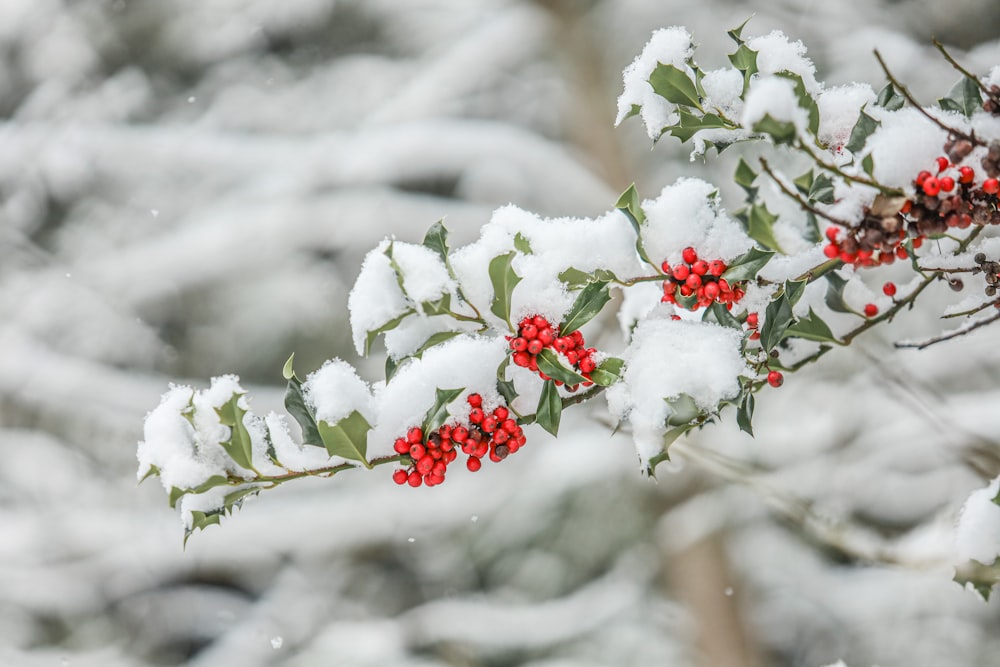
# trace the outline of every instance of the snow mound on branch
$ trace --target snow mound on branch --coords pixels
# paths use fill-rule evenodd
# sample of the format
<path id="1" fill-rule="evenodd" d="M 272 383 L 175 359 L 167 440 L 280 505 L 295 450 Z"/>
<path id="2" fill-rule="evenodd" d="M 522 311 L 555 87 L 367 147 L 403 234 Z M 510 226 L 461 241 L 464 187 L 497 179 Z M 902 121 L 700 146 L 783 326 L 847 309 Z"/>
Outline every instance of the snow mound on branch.
<path id="1" fill-rule="evenodd" d="M 759 74 L 763 75 L 776 74 L 783 72 L 788 72 L 799 75 L 802 79 L 807 92 L 815 95 L 822 89 L 815 77 L 815 67 L 812 61 L 806 57 L 807 49 L 801 41 L 790 41 L 780 30 L 775 30 L 767 35 L 754 37 L 747 40 L 747 46 L 752 50 L 757 52 L 756 62 Z"/>
<path id="2" fill-rule="evenodd" d="M 409 428 L 421 425 L 427 412 L 433 407 L 437 390 L 465 389 L 449 406 L 449 413 L 458 421 L 464 420 L 468 414 L 469 406 L 466 400 L 471 393 L 479 393 L 483 399 L 483 410 L 491 410 L 502 403 L 502 399 L 496 388 L 497 368 L 509 351 L 504 338 L 462 335 L 425 351 L 421 358 L 414 358 L 404 363 L 388 383 L 377 383 L 374 387 L 374 401 L 377 423 L 368 436 L 368 459 L 394 455 L 393 443 L 396 438 L 404 435 Z"/>
<path id="3" fill-rule="evenodd" d="M 817 98 L 820 121 L 817 135 L 820 141 L 832 148 L 843 147 L 849 140 L 853 129 L 864 106 L 875 103 L 876 94 L 869 84 L 853 83 L 848 85 L 840 86 L 823 91 Z"/>
<path id="4" fill-rule="evenodd" d="M 803 134 L 808 126 L 808 117 L 805 110 L 800 106 L 792 81 L 784 77 L 776 76 L 765 76 L 756 80 L 747 94 L 741 121 L 744 127 L 751 128 L 768 116 L 777 121 L 792 123 L 799 132 Z"/>
<path id="5" fill-rule="evenodd" d="M 956 549 L 959 562 L 975 560 L 986 565 L 992 565 L 1000 555 L 1000 506 L 996 501 L 1000 492 L 1000 477 L 996 477 L 986 488 L 977 490 L 970 495 L 963 506 L 956 534 Z"/>
<path id="6" fill-rule="evenodd" d="M 700 257 L 708 260 L 717 259 L 728 261 L 746 252 L 753 246 L 753 242 L 736 222 L 729 217 L 721 207 L 717 189 L 711 183 L 695 178 L 681 178 L 673 184 L 665 187 L 657 198 L 643 201 L 642 207 L 646 215 L 646 220 L 641 229 L 643 245 L 650 259 L 655 262 L 668 261 L 671 265 L 681 262 L 683 249 L 689 246 L 694 247 Z"/>
<path id="7" fill-rule="evenodd" d="M 370 387 L 358 375 L 351 365 L 341 359 L 330 359 L 322 367 L 309 375 L 303 385 L 303 394 L 309 406 L 313 408 L 316 419 L 335 424 L 355 411 L 359 412 L 371 423 L 375 418 Z"/>
<path id="8" fill-rule="evenodd" d="M 735 397 L 740 391 L 739 377 L 748 371 L 740 350 L 741 332 L 711 323 L 691 321 L 676 321 L 669 318 L 669 308 L 655 309 L 650 318 L 640 322 L 634 330 L 631 344 L 624 354 L 625 365 L 622 380 L 606 392 L 610 411 L 615 418 L 628 421 L 632 428 L 635 445 L 643 467 L 663 449 L 663 439 L 672 410 L 666 400 L 688 394 L 700 410 L 714 411 L 721 401 Z"/>
<path id="9" fill-rule="evenodd" d="M 618 113 L 615 124 L 619 124 L 631 114 L 634 106 L 641 107 L 640 113 L 650 138 L 655 139 L 660 136 L 664 127 L 676 123 L 678 119 L 674 111 L 675 106 L 654 92 L 648 80 L 658 63 L 669 64 L 688 72 L 686 61 L 693 55 L 692 38 L 686 28 L 674 26 L 655 31 L 641 53 L 623 72 L 623 91 L 618 100 Z"/>
<path id="10" fill-rule="evenodd" d="M 931 168 L 936 158 L 942 154 L 942 147 L 947 139 L 947 133 L 932 123 L 915 109 L 908 107 L 894 112 L 884 112 L 881 119 L 882 124 L 868 139 L 865 150 L 874 160 L 874 178 L 884 185 L 906 189 L 910 188 L 915 177 L 922 170 Z M 960 127 L 963 123 L 955 123 Z"/>

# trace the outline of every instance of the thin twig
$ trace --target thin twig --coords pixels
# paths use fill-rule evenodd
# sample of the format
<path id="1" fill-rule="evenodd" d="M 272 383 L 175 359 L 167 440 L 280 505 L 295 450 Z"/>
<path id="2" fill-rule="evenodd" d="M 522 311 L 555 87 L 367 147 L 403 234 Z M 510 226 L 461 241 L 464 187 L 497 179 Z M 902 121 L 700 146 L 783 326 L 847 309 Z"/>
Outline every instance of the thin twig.
<path id="1" fill-rule="evenodd" d="M 771 168 L 766 159 L 760 157 L 760 163 L 763 169 L 772 179 L 778 186 L 781 191 L 787 196 L 795 200 L 803 209 L 827 220 L 832 223 L 842 227 L 849 228 L 853 226 L 849 223 L 838 219 L 816 208 L 810 204 L 797 193 L 786 186 L 783 182 Z"/>
<path id="2" fill-rule="evenodd" d="M 839 166 L 825 162 L 805 144 L 798 140 L 793 146 L 803 152 L 808 156 L 819 166 L 837 175 L 846 181 L 852 182 L 879 190 L 882 194 L 892 196 L 905 196 L 906 194 L 901 190 L 889 187 L 870 179 L 845 172 Z"/>
<path id="3" fill-rule="evenodd" d="M 896 79 L 889 69 L 877 48 L 873 53 L 890 82 L 910 103 L 916 110 L 937 126 L 952 135 L 965 139 L 978 146 L 984 146 L 986 145 L 972 134 L 968 134 L 952 127 L 950 127 L 929 113 L 912 95 L 907 88 Z"/>
<path id="4" fill-rule="evenodd" d="M 943 44 L 937 39 L 933 37 L 932 42 L 949 64 L 966 77 L 976 83 L 980 90 L 989 97 L 991 97 L 990 91 L 985 86 L 978 78 L 967 70 L 954 59 L 948 52 Z"/>
<path id="5" fill-rule="evenodd" d="M 932 345 L 965 335 L 979 328 L 1000 320 L 1000 311 L 998 313 L 988 318 L 976 321 L 966 326 L 926 340 L 920 343 L 898 342 L 894 344 L 896 348 L 910 348 L 920 350 L 924 349 Z"/>

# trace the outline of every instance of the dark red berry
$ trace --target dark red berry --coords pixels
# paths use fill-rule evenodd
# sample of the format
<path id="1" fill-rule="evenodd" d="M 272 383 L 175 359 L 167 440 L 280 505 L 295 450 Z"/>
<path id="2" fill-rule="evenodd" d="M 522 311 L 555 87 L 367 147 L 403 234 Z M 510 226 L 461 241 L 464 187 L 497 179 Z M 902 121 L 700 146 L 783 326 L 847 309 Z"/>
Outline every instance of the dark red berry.
<path id="1" fill-rule="evenodd" d="M 482 405 L 482 398 L 479 394 L 475 393 L 468 396 L 467 401 L 470 406 L 474 408 L 480 408 Z"/>
<path id="2" fill-rule="evenodd" d="M 951 192 L 955 186 L 955 182 L 953 178 L 948 176 L 946 176 L 939 179 L 940 189 L 945 192 Z"/>
<path id="3" fill-rule="evenodd" d="M 975 172 L 971 167 L 967 166 L 959 167 L 959 182 L 963 184 L 968 184 L 973 182 L 975 176 Z"/>
<path id="4" fill-rule="evenodd" d="M 767 381 L 769 385 L 776 388 L 782 386 L 784 379 L 782 374 L 778 371 L 770 371 L 767 376 Z"/>
<path id="5" fill-rule="evenodd" d="M 471 472 L 476 472 L 481 469 L 482 463 L 480 459 L 474 457 L 470 457 L 466 463 L 467 469 Z"/>
<path id="6" fill-rule="evenodd" d="M 947 157 L 942 156 L 935 159 L 938 167 L 938 173 L 947 169 L 950 163 Z"/>
<path id="7" fill-rule="evenodd" d="M 983 183 L 982 188 L 985 193 L 988 194 L 994 195 L 1000 192 L 1000 181 L 996 178 L 987 178 Z"/>
<path id="8" fill-rule="evenodd" d="M 874 304 L 870 303 L 865 305 L 863 311 L 866 317 L 875 317 L 878 313 L 878 307 Z"/>

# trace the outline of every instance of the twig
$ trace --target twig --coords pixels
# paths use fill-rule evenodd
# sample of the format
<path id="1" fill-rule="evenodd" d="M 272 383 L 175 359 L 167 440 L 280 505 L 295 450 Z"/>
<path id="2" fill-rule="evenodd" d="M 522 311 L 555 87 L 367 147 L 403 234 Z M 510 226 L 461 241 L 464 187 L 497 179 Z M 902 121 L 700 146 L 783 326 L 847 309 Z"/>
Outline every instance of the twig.
<path id="1" fill-rule="evenodd" d="M 853 226 L 849 223 L 838 219 L 816 208 L 810 204 L 797 193 L 788 188 L 771 168 L 766 159 L 760 157 L 760 163 L 763 169 L 772 179 L 778 186 L 781 191 L 787 196 L 795 200 L 803 209 L 827 220 L 832 223 L 842 227 L 849 228 Z"/>
<path id="2" fill-rule="evenodd" d="M 988 318 L 980 320 L 978 320 L 968 325 L 926 340 L 920 343 L 898 342 L 894 344 L 896 348 L 909 348 L 921 350 L 931 346 L 932 345 L 965 335 L 979 328 L 1000 320 L 1000 312 Z"/>
<path id="3" fill-rule="evenodd" d="M 984 146 L 986 145 L 972 134 L 967 134 L 955 128 L 948 126 L 925 110 L 920 104 L 912 95 L 907 88 L 900 83 L 892 74 L 882 57 L 879 51 L 875 49 L 874 54 L 879 63 L 890 82 L 910 103 L 916 110 L 937 126 L 952 135 L 965 139 L 978 146 Z"/>
<path id="4" fill-rule="evenodd" d="M 989 97 L 993 97 L 985 86 L 978 78 L 963 67 L 950 55 L 943 44 L 937 39 L 933 37 L 932 42 L 949 64 L 966 77 L 976 83 L 980 90 Z"/>
<path id="5" fill-rule="evenodd" d="M 808 155 L 817 165 L 837 175 L 846 181 L 852 182 L 874 188 L 885 195 L 896 196 L 906 196 L 906 193 L 899 189 L 887 187 L 884 185 L 873 180 L 860 176 L 847 173 L 837 166 L 826 162 L 817 155 L 805 144 L 798 140 L 793 146 Z"/>

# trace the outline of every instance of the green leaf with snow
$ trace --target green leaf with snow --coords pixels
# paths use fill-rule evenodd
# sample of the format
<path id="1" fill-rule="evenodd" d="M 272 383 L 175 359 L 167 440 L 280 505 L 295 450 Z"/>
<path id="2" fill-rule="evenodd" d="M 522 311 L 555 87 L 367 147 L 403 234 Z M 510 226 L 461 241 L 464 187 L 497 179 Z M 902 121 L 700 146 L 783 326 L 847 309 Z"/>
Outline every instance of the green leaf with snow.
<path id="1" fill-rule="evenodd" d="M 742 330 L 742 325 L 740 321 L 731 314 L 724 304 L 718 302 L 714 302 L 704 311 L 703 320 L 713 322 L 722 326 L 738 330 Z"/>
<path id="2" fill-rule="evenodd" d="M 306 403 L 301 388 L 302 384 L 294 375 L 289 379 L 284 398 L 284 404 L 287 411 L 296 421 L 300 427 L 304 444 L 316 446 L 322 446 L 323 442 L 313 413 Z"/>
<path id="3" fill-rule="evenodd" d="M 536 422 L 544 429 L 554 436 L 558 435 L 558 431 L 561 419 L 562 401 L 558 393 L 558 389 L 553 379 L 549 379 L 544 382 L 538 405 L 536 409 Z"/>
<path id="4" fill-rule="evenodd" d="M 293 368 L 294 362 L 294 353 L 292 353 L 285 363 L 283 367 L 282 374 L 284 379 L 289 380 L 296 376 Z"/>
<path id="5" fill-rule="evenodd" d="M 510 326 L 510 314 L 511 298 L 514 288 L 523 279 L 515 273 L 511 265 L 516 253 L 512 251 L 506 254 L 494 257 L 489 264 L 489 275 L 493 286 L 494 294 L 490 309 L 493 314 L 500 318 Z"/>
<path id="6" fill-rule="evenodd" d="M 172 487 L 168 497 L 169 508 L 175 508 L 177 501 L 184 496 L 190 494 L 200 494 L 218 486 L 226 485 L 229 479 L 225 476 L 215 475 L 210 477 L 204 482 L 196 487 L 188 488 Z"/>
<path id="7" fill-rule="evenodd" d="M 743 45 L 742 33 L 745 27 L 753 17 L 751 16 L 738 26 L 727 31 L 727 35 L 739 45 Z"/>
<path id="8" fill-rule="evenodd" d="M 560 325 L 560 335 L 565 336 L 580 328 L 600 312 L 611 298 L 607 281 L 596 281 L 588 284 L 581 290 L 569 312 Z"/>
<path id="9" fill-rule="evenodd" d="M 786 337 L 795 337 L 820 342 L 839 342 L 833 334 L 826 323 L 810 308 L 808 316 L 801 318 L 792 324 L 786 331 Z"/>
<path id="10" fill-rule="evenodd" d="M 461 334 L 459 331 L 442 331 L 431 335 L 418 349 L 418 350 L 412 355 L 419 358 L 425 352 L 432 347 L 436 346 Z"/>
<path id="11" fill-rule="evenodd" d="M 773 227 L 779 218 L 768 210 L 765 204 L 756 204 L 751 206 L 745 218 L 747 235 L 767 249 L 781 251 L 780 246 L 773 232 Z"/>
<path id="12" fill-rule="evenodd" d="M 368 356 L 372 345 L 378 336 L 394 329 L 407 317 L 415 313 L 415 309 L 409 308 L 402 313 L 376 329 L 367 331 L 366 334 L 364 349 L 364 356 Z"/>
<path id="13" fill-rule="evenodd" d="M 337 456 L 350 460 L 360 461 L 367 469 L 372 467 L 366 458 L 367 446 L 367 434 L 371 430 L 371 426 L 360 412 L 354 410 L 351 414 L 332 425 L 322 419 L 318 423 L 318 430 L 323 444 L 331 456 Z"/>
<path id="14" fill-rule="evenodd" d="M 220 509 L 207 512 L 195 510 L 191 511 L 192 520 L 192 524 L 190 528 L 186 529 L 183 542 L 185 547 L 188 540 L 195 530 L 203 530 L 210 525 L 216 525 L 220 524 L 222 514 L 224 510 Z"/>
<path id="15" fill-rule="evenodd" d="M 497 389 L 506 402 L 508 406 L 511 405 L 518 395 L 513 381 L 503 380 L 497 380 Z"/>
<path id="16" fill-rule="evenodd" d="M 591 380 L 597 385 L 606 387 L 614 384 L 620 380 L 621 375 L 624 362 L 622 359 L 614 357 L 605 358 L 590 374 Z"/>
<path id="17" fill-rule="evenodd" d="M 814 180 L 815 180 L 813 171 L 810 167 L 810 170 L 793 180 L 793 183 L 798 191 L 802 194 L 807 195 L 811 191 Z"/>
<path id="18" fill-rule="evenodd" d="M 765 114 L 763 118 L 754 123 L 751 129 L 755 132 L 768 135 L 774 143 L 780 145 L 793 143 L 797 136 L 797 132 L 794 123 L 787 121 L 780 121 L 775 119 L 769 114 Z"/>
<path id="19" fill-rule="evenodd" d="M 810 202 L 818 202 L 824 204 L 833 204 L 835 200 L 834 197 L 834 183 L 830 176 L 820 173 L 813 181 L 808 192 L 808 198 Z"/>
<path id="20" fill-rule="evenodd" d="M 848 141 L 845 145 L 845 148 L 855 154 L 864 147 L 868 139 L 880 125 L 880 122 L 871 117 L 864 110 L 860 110 L 858 119 L 853 128 Z"/>
<path id="21" fill-rule="evenodd" d="M 746 191 L 749 201 L 755 200 L 758 189 L 752 186 L 759 174 L 753 170 L 741 155 L 734 176 L 734 182 Z"/>
<path id="22" fill-rule="evenodd" d="M 448 231 L 444 225 L 443 220 L 439 220 L 428 229 L 423 240 L 422 245 L 436 252 L 447 266 L 449 250 L 448 241 Z"/>
<path id="23" fill-rule="evenodd" d="M 242 394 L 234 393 L 230 400 L 215 410 L 222 424 L 230 428 L 230 437 L 220 444 L 232 460 L 242 467 L 248 469 L 253 469 L 252 456 L 252 441 L 243 421 L 246 411 L 239 406 L 238 402 Z"/>
<path id="24" fill-rule="evenodd" d="M 875 104 L 889 111 L 894 111 L 903 107 L 905 103 L 905 98 L 897 92 L 891 83 L 888 83 L 879 93 Z"/>
<path id="25" fill-rule="evenodd" d="M 649 258 L 642 243 L 641 228 L 645 220 L 645 215 L 642 209 L 637 191 L 634 183 L 622 193 L 616 204 L 616 208 L 624 214 L 630 223 L 636 235 L 636 241 L 635 246 L 638 254 L 646 263 L 651 265 L 656 266 Z"/>
<path id="26" fill-rule="evenodd" d="M 939 106 L 944 110 L 956 112 L 968 117 L 982 108 L 982 98 L 980 89 L 977 82 L 964 75 L 961 80 L 956 83 L 945 97 L 938 100 Z"/>
<path id="27" fill-rule="evenodd" d="M 446 407 L 461 395 L 465 388 L 451 389 L 444 389 L 435 388 L 435 402 L 425 415 L 423 420 L 422 427 L 425 437 L 437 430 L 445 423 L 450 415 Z"/>
<path id="28" fill-rule="evenodd" d="M 515 249 L 524 254 L 533 254 L 529 241 L 519 232 L 515 236 L 513 241 Z"/>
<path id="29" fill-rule="evenodd" d="M 828 307 L 835 312 L 848 313 L 854 313 L 853 309 L 848 305 L 844 299 L 843 292 L 847 282 L 846 280 L 836 273 L 831 272 L 824 275 L 828 283 L 825 302 Z"/>
<path id="30" fill-rule="evenodd" d="M 764 250 L 754 247 L 744 254 L 731 261 L 726 271 L 720 276 L 731 283 L 755 279 L 761 270 L 776 253 L 770 250 Z"/>
<path id="31" fill-rule="evenodd" d="M 592 275 L 571 267 L 558 274 L 558 279 L 566 285 L 568 289 L 573 289 L 582 287 L 592 280 Z"/>
<path id="32" fill-rule="evenodd" d="M 700 99 L 695 85 L 685 72 L 670 64 L 659 63 L 650 75 L 649 82 L 655 93 L 668 101 L 678 105 L 682 105 L 700 108 Z"/>
<path id="33" fill-rule="evenodd" d="M 808 281 L 804 280 L 798 281 L 793 281 L 787 280 L 784 285 L 784 292 L 792 306 L 798 303 L 799 300 L 803 294 Z"/>
<path id="34" fill-rule="evenodd" d="M 684 424 L 667 430 L 662 438 L 662 450 L 659 454 L 649 459 L 645 473 L 651 477 L 655 478 L 655 469 L 659 464 L 670 460 L 669 453 L 670 446 L 678 439 L 694 427 L 694 424 Z"/>
<path id="35" fill-rule="evenodd" d="M 424 302 L 421 303 L 421 308 L 425 314 L 429 316 L 446 315 L 451 312 L 451 293 L 446 293 L 437 300 Z"/>
<path id="36" fill-rule="evenodd" d="M 693 398 L 684 392 L 674 397 L 663 398 L 668 405 L 671 413 L 668 417 L 666 422 L 668 426 L 681 426 L 691 423 L 701 415 L 701 411 L 697 406 Z"/>
<path id="37" fill-rule="evenodd" d="M 800 75 L 786 70 L 776 74 L 792 81 L 794 85 L 794 91 L 797 97 L 799 105 L 802 109 L 806 110 L 808 117 L 808 129 L 814 136 L 818 133 L 820 116 L 818 105 L 815 99 L 807 90 L 804 81 Z"/>
<path id="38" fill-rule="evenodd" d="M 579 384 L 586 381 L 586 378 L 561 364 L 558 357 L 555 352 L 548 348 L 544 348 L 536 357 L 539 371 L 549 377 L 569 385 Z"/>

